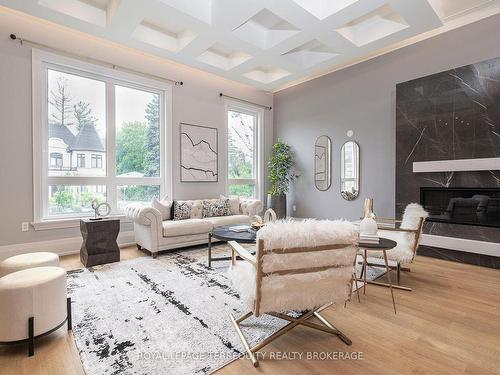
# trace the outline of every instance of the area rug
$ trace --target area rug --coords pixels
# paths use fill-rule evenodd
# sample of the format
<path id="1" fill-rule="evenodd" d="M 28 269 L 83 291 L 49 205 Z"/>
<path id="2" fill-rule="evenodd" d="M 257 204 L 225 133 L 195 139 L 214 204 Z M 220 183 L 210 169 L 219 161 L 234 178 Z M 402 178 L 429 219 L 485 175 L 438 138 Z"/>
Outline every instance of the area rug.
<path id="1" fill-rule="evenodd" d="M 161 255 L 156 259 L 146 257 L 74 271 L 68 272 L 68 292 L 72 299 L 73 323 L 73 332 L 85 372 L 89 375 L 112 374 L 206 374 L 243 355 L 244 349 L 228 317 L 229 312 L 237 316 L 246 312 L 237 292 L 233 288 L 225 275 L 229 262 L 216 262 L 213 268 L 206 267 L 205 248 Z M 280 319 L 264 316 L 258 319 L 250 318 L 241 325 L 251 346 L 287 324 Z M 218 251 L 228 249 L 223 245 L 218 245 Z M 367 276 L 372 280 L 373 276 L 370 271 Z"/>

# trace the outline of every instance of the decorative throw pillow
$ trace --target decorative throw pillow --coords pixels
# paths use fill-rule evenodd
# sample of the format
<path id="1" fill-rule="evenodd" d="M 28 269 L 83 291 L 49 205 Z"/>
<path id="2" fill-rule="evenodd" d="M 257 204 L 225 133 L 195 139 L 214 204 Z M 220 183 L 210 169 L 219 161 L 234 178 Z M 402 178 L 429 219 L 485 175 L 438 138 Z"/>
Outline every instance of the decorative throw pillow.
<path id="1" fill-rule="evenodd" d="M 203 200 L 203 218 L 210 217 L 227 216 L 231 215 L 231 212 L 229 204 L 229 199 L 213 199 L 209 200 Z"/>
<path id="2" fill-rule="evenodd" d="M 240 198 L 238 197 L 233 198 L 231 197 L 226 197 L 222 195 L 221 194 L 220 199 L 228 199 L 229 201 L 230 210 L 232 215 L 239 215 L 240 213 Z"/>
<path id="3" fill-rule="evenodd" d="M 188 219 L 192 216 L 191 215 L 192 204 L 188 202 L 184 201 L 174 201 L 173 203 L 174 207 L 174 211 L 173 220 L 183 220 Z"/>
<path id="4" fill-rule="evenodd" d="M 191 205 L 191 218 L 199 218 L 199 219 L 203 218 L 203 200 L 192 200 L 190 201 L 186 201 L 189 202 Z"/>
<path id="5" fill-rule="evenodd" d="M 165 196 L 161 201 L 154 197 L 151 203 L 151 206 L 156 209 L 161 213 L 162 219 L 163 220 L 171 220 L 172 216 L 171 215 L 171 207 L 173 202 L 168 200 L 167 201 Z"/>

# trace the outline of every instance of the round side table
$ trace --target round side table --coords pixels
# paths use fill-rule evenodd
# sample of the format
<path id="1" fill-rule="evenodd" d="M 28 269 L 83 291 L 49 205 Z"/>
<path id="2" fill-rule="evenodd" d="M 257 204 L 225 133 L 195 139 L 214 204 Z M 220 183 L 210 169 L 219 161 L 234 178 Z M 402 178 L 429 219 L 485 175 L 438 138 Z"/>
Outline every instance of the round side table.
<path id="1" fill-rule="evenodd" d="M 390 291 L 392 299 L 393 307 L 396 315 L 396 308 L 392 282 L 391 275 L 390 276 L 391 269 L 388 264 L 388 260 L 386 251 L 391 249 L 397 246 L 397 242 L 390 239 L 384 238 L 380 238 L 378 243 L 359 243 L 359 249 L 362 250 L 363 262 L 362 272 L 363 278 L 363 291 L 365 295 L 367 283 L 374 283 L 366 280 L 367 270 L 367 251 L 382 251 L 385 265 L 386 269 L 386 274 L 388 279 Z"/>

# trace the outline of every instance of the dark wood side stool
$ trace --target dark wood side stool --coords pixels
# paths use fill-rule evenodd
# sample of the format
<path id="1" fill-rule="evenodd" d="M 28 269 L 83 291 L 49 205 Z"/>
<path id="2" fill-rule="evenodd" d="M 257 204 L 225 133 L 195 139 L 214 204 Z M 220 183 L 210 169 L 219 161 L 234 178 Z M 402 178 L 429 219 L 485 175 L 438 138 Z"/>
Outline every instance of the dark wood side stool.
<path id="1" fill-rule="evenodd" d="M 97 265 L 120 261 L 120 250 L 116 241 L 118 235 L 120 230 L 120 219 L 103 218 L 102 220 L 80 219 L 80 228 L 83 239 L 83 242 L 80 251 L 80 260 L 85 267 L 89 267 Z"/>

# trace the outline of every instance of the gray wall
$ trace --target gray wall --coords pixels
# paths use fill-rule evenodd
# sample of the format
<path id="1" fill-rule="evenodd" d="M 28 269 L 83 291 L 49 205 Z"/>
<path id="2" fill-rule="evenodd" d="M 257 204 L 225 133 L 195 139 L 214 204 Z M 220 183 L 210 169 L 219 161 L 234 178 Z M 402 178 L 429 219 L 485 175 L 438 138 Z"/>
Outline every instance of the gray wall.
<path id="1" fill-rule="evenodd" d="M 83 54 L 141 71 L 185 81 L 184 86 L 173 88 L 173 147 L 171 151 L 173 155 L 173 196 L 177 199 L 190 199 L 216 197 L 225 192 L 225 166 L 224 157 L 226 150 L 223 134 L 225 126 L 223 101 L 218 95 L 221 91 L 233 96 L 242 98 L 273 107 L 273 95 L 216 76 L 117 46 L 111 45 L 72 31 L 61 32 L 60 28 L 34 19 L 11 15 L 0 12 L 0 205 L 2 212 L 0 219 L 0 246 L 80 236 L 78 228 L 38 231 L 21 232 L 21 222 L 33 221 L 33 210 L 31 80 L 31 49 L 9 40 L 8 36 L 12 31 L 27 39 L 35 40 L 69 52 Z M 180 183 L 179 160 L 179 125 L 180 121 L 189 123 L 210 126 L 219 128 L 219 152 L 221 156 L 219 160 L 219 170 L 221 177 L 219 183 Z M 265 155 L 268 155 L 273 136 L 272 113 L 266 110 L 265 133 Z M 131 230 L 131 224 L 122 226 L 122 230 Z"/>
<path id="2" fill-rule="evenodd" d="M 354 66 L 278 92 L 274 98 L 274 116 L 275 136 L 291 144 L 295 150 L 298 170 L 301 176 L 293 188 L 289 198 L 289 206 L 296 205 L 297 211 L 290 214 L 299 217 L 337 218 L 342 217 L 350 219 L 358 218 L 362 213 L 362 206 L 364 197 L 375 197 L 374 211 L 381 216 L 393 216 L 395 207 L 395 87 L 398 83 L 487 59 L 500 56 L 500 45 L 494 36 L 500 33 L 500 16 L 497 15 L 467 26 L 435 37 Z M 345 201 L 339 194 L 340 167 L 339 162 L 341 145 L 348 140 L 346 132 L 351 129 L 355 132 L 352 139 L 359 143 L 361 156 L 361 182 L 359 199 L 351 202 Z M 314 189 L 313 178 L 314 142 L 317 137 L 324 134 L 330 136 L 333 143 L 333 162 L 332 187 L 325 193 Z"/>

